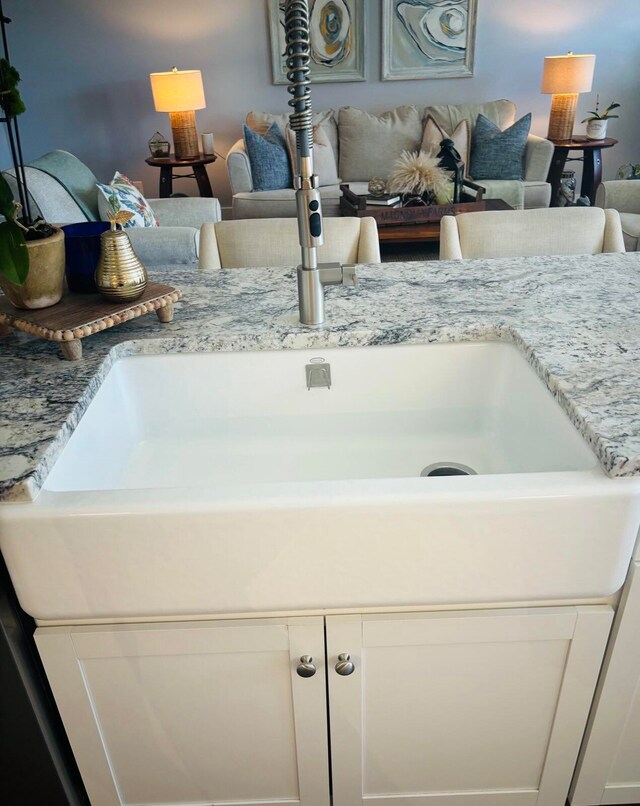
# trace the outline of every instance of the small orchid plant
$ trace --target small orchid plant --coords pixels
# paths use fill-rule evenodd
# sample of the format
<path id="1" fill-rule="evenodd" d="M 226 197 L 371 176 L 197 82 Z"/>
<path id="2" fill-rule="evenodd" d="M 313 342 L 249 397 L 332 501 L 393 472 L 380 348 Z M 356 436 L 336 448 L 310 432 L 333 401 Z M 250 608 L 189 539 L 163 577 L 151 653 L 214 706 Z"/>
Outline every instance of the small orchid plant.
<path id="1" fill-rule="evenodd" d="M 599 111 L 599 96 L 597 94 L 595 111 L 589 111 L 588 116 L 581 121 L 583 123 L 593 120 L 606 120 L 615 118 L 619 118 L 619 115 L 614 115 L 610 114 L 612 110 L 620 108 L 621 104 L 616 102 L 611 103 L 601 114 Z"/>

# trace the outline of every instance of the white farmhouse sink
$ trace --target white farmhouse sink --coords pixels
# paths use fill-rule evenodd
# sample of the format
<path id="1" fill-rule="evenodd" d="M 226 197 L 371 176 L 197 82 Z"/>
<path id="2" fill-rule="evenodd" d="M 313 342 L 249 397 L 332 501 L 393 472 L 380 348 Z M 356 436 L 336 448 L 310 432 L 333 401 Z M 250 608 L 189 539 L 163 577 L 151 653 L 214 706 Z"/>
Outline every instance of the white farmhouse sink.
<path id="1" fill-rule="evenodd" d="M 1 544 L 24 608 L 38 619 L 63 619 L 162 616 L 486 602 L 585 599 L 609 595 L 622 585 L 636 535 L 638 481 L 607 479 L 589 448 L 516 348 L 505 342 L 284 351 L 137 356 L 116 361 L 33 504 L 2 507 Z M 305 366 L 321 358 L 330 364 L 332 388 L 306 388 Z M 467 465 L 478 475 L 427 478 L 419 476 L 424 467 L 440 462 Z"/>

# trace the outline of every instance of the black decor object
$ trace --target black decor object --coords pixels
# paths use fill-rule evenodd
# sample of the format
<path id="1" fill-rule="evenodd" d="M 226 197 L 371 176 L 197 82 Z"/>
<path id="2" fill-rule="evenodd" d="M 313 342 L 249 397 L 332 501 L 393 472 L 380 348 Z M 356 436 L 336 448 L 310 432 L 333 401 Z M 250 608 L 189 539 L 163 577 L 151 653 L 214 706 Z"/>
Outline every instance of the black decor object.
<path id="1" fill-rule="evenodd" d="M 440 150 L 437 155 L 439 161 L 438 166 L 452 173 L 454 186 L 453 203 L 459 203 L 464 174 L 464 164 L 459 153 L 456 148 L 453 140 L 446 138 L 441 141 L 440 146 Z"/>
<path id="2" fill-rule="evenodd" d="M 22 207 L 22 212 L 20 219 L 25 226 L 29 227 L 35 223 L 31 212 L 17 118 L 25 109 L 16 86 L 20 79 L 19 73 L 12 66 L 10 61 L 6 27 L 11 23 L 11 19 L 5 16 L 2 6 L 2 0 L 0 0 L 0 31 L 2 43 L 2 55 L 0 59 L 0 109 L 3 113 L 0 117 L 0 123 L 5 124 L 18 192 L 18 200 Z"/>

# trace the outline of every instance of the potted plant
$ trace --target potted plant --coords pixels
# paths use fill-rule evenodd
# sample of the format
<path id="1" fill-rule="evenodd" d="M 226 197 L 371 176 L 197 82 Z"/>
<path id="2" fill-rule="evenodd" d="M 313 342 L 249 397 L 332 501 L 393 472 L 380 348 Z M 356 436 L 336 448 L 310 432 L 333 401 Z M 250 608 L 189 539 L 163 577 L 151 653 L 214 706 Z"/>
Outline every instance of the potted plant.
<path id="1" fill-rule="evenodd" d="M 615 109 L 620 108 L 620 104 L 616 102 L 611 103 L 601 114 L 599 111 L 599 95 L 597 95 L 595 111 L 589 111 L 588 116 L 580 122 L 587 123 L 586 135 L 588 139 L 595 140 L 600 140 L 606 137 L 608 119 L 617 118 L 620 116 L 609 114 Z"/>
<path id="2" fill-rule="evenodd" d="M 5 178 L 0 173 L 0 213 L 5 219 L 0 225 L 0 288 L 15 307 L 32 309 L 45 307 L 55 304 L 61 299 L 64 287 L 64 234 L 40 219 L 28 225 L 24 223 L 19 216 L 21 205 L 14 201 L 12 192 Z"/>
<path id="3" fill-rule="evenodd" d="M 64 285 L 64 232 L 31 215 L 29 198 L 16 118 L 26 110 L 17 88 L 20 78 L 18 71 L 7 61 L 5 44 L 5 57 L 0 59 L 0 106 L 2 110 L 11 152 L 19 200 L 15 201 L 7 180 L 0 173 L 0 213 L 4 219 L 0 224 L 0 287 L 13 305 L 19 308 L 41 308 L 56 304 L 62 296 Z M 0 7 L 0 17 L 3 35 L 6 20 Z"/>

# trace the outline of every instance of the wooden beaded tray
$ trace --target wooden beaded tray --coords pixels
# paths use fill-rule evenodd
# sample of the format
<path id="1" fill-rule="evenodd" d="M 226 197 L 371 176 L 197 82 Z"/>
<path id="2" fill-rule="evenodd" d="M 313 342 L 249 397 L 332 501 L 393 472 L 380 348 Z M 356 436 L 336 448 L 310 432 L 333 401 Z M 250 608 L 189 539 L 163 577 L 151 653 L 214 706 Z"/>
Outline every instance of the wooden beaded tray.
<path id="1" fill-rule="evenodd" d="M 7 335 L 14 328 L 48 340 L 58 342 L 66 360 L 79 360 L 82 355 L 82 339 L 121 323 L 155 311 L 159 320 L 164 323 L 172 321 L 174 312 L 173 304 L 183 296 L 175 287 L 159 283 L 149 282 L 142 296 L 132 302 L 110 302 L 98 294 L 69 294 L 54 306 L 36 310 L 19 310 L 13 307 L 5 297 L 0 296 L 0 336 Z"/>

